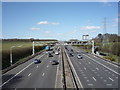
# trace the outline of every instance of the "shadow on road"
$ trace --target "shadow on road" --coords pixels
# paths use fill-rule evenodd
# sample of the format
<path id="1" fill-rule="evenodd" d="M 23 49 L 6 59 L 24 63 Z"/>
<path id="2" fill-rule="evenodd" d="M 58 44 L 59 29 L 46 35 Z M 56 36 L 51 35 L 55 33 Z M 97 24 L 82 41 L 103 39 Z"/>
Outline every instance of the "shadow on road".
<path id="1" fill-rule="evenodd" d="M 18 82 L 19 83 L 22 79 L 23 76 L 20 75 L 17 75 L 16 77 L 15 74 L 11 74 L 9 75 L 10 74 L 2 76 L 2 83 L 8 82 L 2 87 L 4 89 L 6 88 L 7 89 L 7 88 L 14 88 Z M 13 79 L 10 78 L 14 77 Z M 6 81 L 10 80 L 9 82 Z M 15 77 L 14 76 L 15 76 Z M 11 79 L 11 80 L 10 79 Z"/>

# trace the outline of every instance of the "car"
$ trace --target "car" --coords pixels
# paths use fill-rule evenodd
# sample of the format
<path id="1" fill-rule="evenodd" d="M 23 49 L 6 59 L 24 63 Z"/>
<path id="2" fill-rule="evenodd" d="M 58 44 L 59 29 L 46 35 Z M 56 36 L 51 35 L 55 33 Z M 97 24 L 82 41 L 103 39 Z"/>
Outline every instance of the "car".
<path id="1" fill-rule="evenodd" d="M 57 51 L 56 50 L 55 55 L 59 55 L 59 52 Z"/>
<path id="2" fill-rule="evenodd" d="M 83 58 L 79 53 L 77 56 L 78 59 L 82 59 Z"/>
<path id="3" fill-rule="evenodd" d="M 74 52 L 72 48 L 71 51 L 72 52 Z"/>
<path id="4" fill-rule="evenodd" d="M 35 59 L 34 62 L 35 64 L 40 63 L 41 63 L 41 60 L 39 59 Z"/>
<path id="5" fill-rule="evenodd" d="M 54 56 L 50 53 L 49 52 L 48 57 L 52 57 Z"/>
<path id="6" fill-rule="evenodd" d="M 52 63 L 52 65 L 56 65 L 60 63 L 56 60 L 53 60 Z"/>
<path id="7" fill-rule="evenodd" d="M 72 57 L 73 57 L 73 54 L 72 53 L 68 54 Z"/>

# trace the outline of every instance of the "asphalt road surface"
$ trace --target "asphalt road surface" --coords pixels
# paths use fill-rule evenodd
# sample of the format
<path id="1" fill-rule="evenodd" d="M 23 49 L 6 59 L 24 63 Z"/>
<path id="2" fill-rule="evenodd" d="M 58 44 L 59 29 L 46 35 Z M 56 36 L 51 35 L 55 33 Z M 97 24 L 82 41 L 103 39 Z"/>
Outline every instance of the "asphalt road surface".
<path id="1" fill-rule="evenodd" d="M 66 53 L 67 51 L 67 53 L 70 57 L 70 59 L 78 76 L 80 81 L 81 81 L 83 88 L 107 88 L 105 89 L 110 88 L 118 88 L 118 78 L 120 74 L 118 73 L 118 69 L 119 67 L 113 64 L 111 64 L 111 63 L 101 59 L 93 55 L 80 50 L 78 48 L 71 46 L 67 46 Z M 82 59 L 78 59 L 77 56 L 77 54 L 79 54 L 83 57 Z M 73 53 L 73 57 L 72 57 L 68 54 Z M 73 52 L 70 50 L 73 49 Z"/>
<path id="2" fill-rule="evenodd" d="M 58 60 L 59 62 L 61 55 L 57 55 L 53 54 L 53 57 L 48 57 L 48 55 L 46 52 L 46 51 L 28 61 L 9 71 L 3 75 L 2 76 L 2 85 L 0 85 L 0 87 L 5 88 L 16 88 L 14 89 L 23 88 L 55 88 L 57 78 L 57 67 L 60 65 L 52 65 L 52 60 Z M 118 72 L 119 67 L 118 66 L 106 61 L 91 54 L 87 53 L 86 53 L 75 47 L 71 46 L 67 46 L 67 49 L 65 49 L 66 52 L 77 74 L 78 78 L 81 83 L 83 88 L 114 88 L 114 90 L 119 87 L 118 83 L 120 74 Z M 39 57 L 42 62 L 38 64 L 34 64 L 34 59 Z M 82 59 L 78 59 L 76 54 L 80 54 L 83 58 Z M 56 48 L 61 47 L 57 45 L 58 46 L 54 46 L 54 52 Z M 72 57 L 68 54 L 73 53 L 73 57 Z M 73 52 L 70 50 L 73 49 Z"/>
<path id="3" fill-rule="evenodd" d="M 61 55 L 57 55 L 53 54 L 53 57 L 48 57 L 47 53 L 45 52 L 43 52 L 43 53 L 39 55 L 25 63 L 4 74 L 2 77 L 2 85 L 0 85 L 0 87 L 5 88 L 17 88 L 15 89 L 20 88 L 55 88 L 56 76 L 57 70 L 57 66 L 59 65 L 52 65 L 52 60 L 58 60 L 59 62 L 60 56 Z M 42 62 L 38 64 L 34 64 L 34 59 L 39 57 Z M 56 49 L 59 46 L 55 46 Z"/>

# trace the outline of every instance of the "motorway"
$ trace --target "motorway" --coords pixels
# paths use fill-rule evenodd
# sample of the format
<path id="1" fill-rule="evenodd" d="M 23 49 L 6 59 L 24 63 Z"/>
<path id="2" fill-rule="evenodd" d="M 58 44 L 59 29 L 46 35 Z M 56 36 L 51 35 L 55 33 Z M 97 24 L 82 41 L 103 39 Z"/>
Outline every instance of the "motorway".
<path id="1" fill-rule="evenodd" d="M 78 76 L 78 78 L 82 84 L 82 87 L 85 88 L 107 88 L 105 89 L 114 88 L 118 88 L 118 78 L 120 74 L 118 73 L 118 69 L 119 67 L 115 65 L 101 59 L 91 54 L 87 53 L 86 53 L 75 47 L 71 46 L 67 46 L 66 53 L 67 51 L 68 56 L 71 56 L 68 54 L 73 53 L 73 57 L 71 57 L 69 58 L 74 67 L 75 70 Z M 83 59 L 79 59 L 77 58 L 77 54 L 78 54 L 82 55 Z M 73 52 L 70 50 L 73 49 Z"/>
<path id="2" fill-rule="evenodd" d="M 58 60 L 60 64 L 61 55 L 62 54 L 58 55 L 53 54 L 53 57 L 48 57 L 46 51 L 44 52 L 30 60 L 22 64 L 2 75 L 2 85 L 0 85 L 0 87 L 5 88 L 16 88 L 14 89 L 23 88 L 55 88 L 56 86 L 57 75 L 59 64 L 57 65 L 52 65 L 52 60 Z M 72 64 L 75 71 L 77 75 L 77 80 L 78 78 L 81 83 L 83 88 L 109 88 L 114 88 L 114 90 L 116 90 L 117 87 L 118 89 L 118 80 L 120 75 L 118 72 L 118 66 L 110 63 L 89 53 L 85 53 L 85 52 L 75 47 L 69 45 L 68 47 L 67 45 L 67 49 L 64 49 L 68 57 L 68 58 Z M 40 58 L 40 59 L 42 62 L 38 64 L 34 64 L 34 62 L 33 62 L 35 58 Z M 80 54 L 83 58 L 82 59 L 78 59 L 76 54 Z M 57 45 L 55 46 L 54 47 L 54 52 L 56 48 L 61 47 Z M 73 53 L 73 57 L 72 57 L 68 54 Z M 71 52 L 71 49 L 73 49 L 73 52 Z"/>
<path id="3" fill-rule="evenodd" d="M 36 57 L 21 65 L 6 73 L 2 76 L 2 84 L 3 82 L 2 86 L 1 84 L 2 88 L 16 88 L 14 89 L 21 88 L 55 88 L 56 77 L 57 69 L 58 65 L 52 65 L 52 60 L 58 60 L 59 62 L 60 58 L 60 55 L 57 55 L 53 54 L 53 57 L 48 57 L 47 53 L 45 52 L 42 53 Z M 38 64 L 34 64 L 34 62 L 33 62 L 35 58 L 40 58 L 40 59 L 42 62 Z M 54 47 L 57 48 L 57 47 L 58 46 Z"/>

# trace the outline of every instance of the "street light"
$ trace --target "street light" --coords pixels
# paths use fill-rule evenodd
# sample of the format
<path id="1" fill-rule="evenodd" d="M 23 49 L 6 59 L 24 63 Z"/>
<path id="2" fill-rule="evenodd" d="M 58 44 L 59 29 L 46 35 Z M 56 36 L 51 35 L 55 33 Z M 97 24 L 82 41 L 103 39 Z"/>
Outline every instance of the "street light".
<path id="1" fill-rule="evenodd" d="M 22 47 L 22 45 L 18 46 L 11 46 L 10 49 L 10 61 L 11 67 L 13 63 L 12 58 L 12 48 L 17 47 Z"/>

